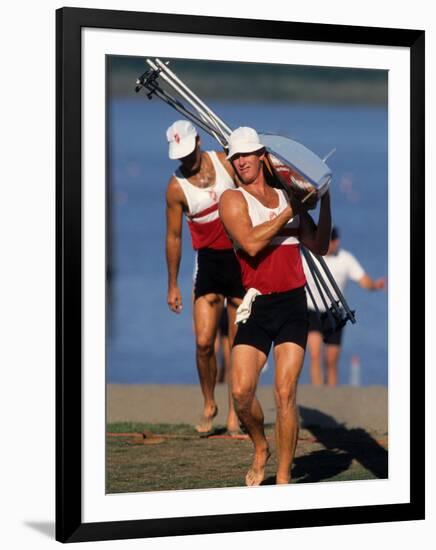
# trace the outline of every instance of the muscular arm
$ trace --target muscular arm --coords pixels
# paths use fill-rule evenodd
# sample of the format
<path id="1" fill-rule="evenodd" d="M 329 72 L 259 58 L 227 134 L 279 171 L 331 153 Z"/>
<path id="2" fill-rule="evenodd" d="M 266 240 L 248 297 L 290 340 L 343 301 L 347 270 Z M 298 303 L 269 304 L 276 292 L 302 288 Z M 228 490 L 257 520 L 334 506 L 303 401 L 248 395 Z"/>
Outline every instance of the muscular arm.
<path id="1" fill-rule="evenodd" d="M 305 211 L 300 211 L 300 240 L 303 245 L 315 254 L 320 255 L 324 255 L 327 253 L 329 245 L 331 230 L 331 220 L 330 197 L 328 190 L 321 199 L 320 211 L 319 216 L 318 225 L 315 224 L 311 216 Z"/>
<path id="2" fill-rule="evenodd" d="M 227 190 L 222 194 L 219 205 L 219 210 L 220 216 L 226 230 L 234 241 L 250 256 L 254 256 L 267 246 L 280 230 L 294 215 L 290 206 L 286 207 L 277 217 L 272 220 L 253 227 L 248 211 L 246 200 L 240 192 L 232 190 Z"/>
<path id="3" fill-rule="evenodd" d="M 181 257 L 182 217 L 183 219 L 184 198 L 183 194 L 175 178 L 172 178 L 168 185 L 166 196 L 166 254 L 168 278 L 168 292 L 167 301 L 171 310 L 178 313 L 182 310 L 182 300 L 177 281 Z"/>
<path id="4" fill-rule="evenodd" d="M 364 274 L 360 280 L 358 282 L 361 288 L 368 290 L 380 290 L 384 288 L 385 286 L 385 280 L 384 278 L 380 278 L 375 280 L 370 277 L 369 275 L 365 274 Z"/>

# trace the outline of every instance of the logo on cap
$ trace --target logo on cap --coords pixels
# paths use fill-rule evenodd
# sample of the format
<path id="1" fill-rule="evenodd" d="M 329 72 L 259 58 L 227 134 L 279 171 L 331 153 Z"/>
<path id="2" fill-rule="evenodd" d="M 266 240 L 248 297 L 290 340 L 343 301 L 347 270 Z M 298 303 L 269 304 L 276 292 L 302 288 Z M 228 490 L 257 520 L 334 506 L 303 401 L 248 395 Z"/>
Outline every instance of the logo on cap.
<path id="1" fill-rule="evenodd" d="M 180 142 L 180 137 L 178 133 L 175 133 L 174 135 L 174 139 L 177 144 L 181 143 Z"/>

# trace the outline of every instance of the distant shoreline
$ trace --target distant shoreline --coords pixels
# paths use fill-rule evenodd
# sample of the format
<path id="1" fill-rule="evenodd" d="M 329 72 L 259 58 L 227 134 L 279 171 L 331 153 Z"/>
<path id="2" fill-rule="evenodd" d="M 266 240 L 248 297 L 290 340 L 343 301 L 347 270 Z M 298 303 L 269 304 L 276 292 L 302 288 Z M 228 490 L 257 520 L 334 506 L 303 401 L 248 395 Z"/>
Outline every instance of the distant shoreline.
<path id="1" fill-rule="evenodd" d="M 357 80 L 329 83 L 322 80 L 313 80 L 309 81 L 302 79 L 292 81 L 292 87 L 289 82 L 276 83 L 272 89 L 267 82 L 248 89 L 245 79 L 233 77 L 217 84 L 211 83 L 210 79 L 200 79 L 196 77 L 190 79 L 190 84 L 197 95 L 206 101 L 213 100 L 240 102 L 252 102 L 257 101 L 276 102 L 324 103 L 349 105 L 358 104 L 387 106 L 387 89 L 383 82 L 370 82 Z M 118 73 L 112 80 L 109 89 L 111 97 L 140 98 L 145 99 L 144 93 L 137 94 L 134 90 L 134 84 L 138 74 L 131 71 L 125 71 Z"/>
<path id="2" fill-rule="evenodd" d="M 204 101 L 219 100 L 237 102 L 263 101 L 274 102 L 278 101 L 335 104 L 346 104 L 387 105 L 388 95 L 388 86 L 387 71 L 367 69 L 254 63 L 242 63 L 198 60 L 172 59 L 170 65 L 177 75 L 187 85 Z M 123 56 L 110 56 L 108 68 L 108 89 L 110 97 L 145 97 L 144 93 L 136 94 L 134 90 L 136 79 L 148 69 L 144 58 Z M 165 89 L 165 84 L 160 82 Z"/>

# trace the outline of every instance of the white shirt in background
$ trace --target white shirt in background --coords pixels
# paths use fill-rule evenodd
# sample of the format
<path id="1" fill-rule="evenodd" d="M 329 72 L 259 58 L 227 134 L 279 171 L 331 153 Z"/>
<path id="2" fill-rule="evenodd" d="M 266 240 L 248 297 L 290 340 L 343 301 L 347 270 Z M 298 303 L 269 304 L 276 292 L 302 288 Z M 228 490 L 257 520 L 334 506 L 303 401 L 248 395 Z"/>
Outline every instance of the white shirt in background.
<path id="1" fill-rule="evenodd" d="M 335 280 L 340 291 L 343 294 L 349 279 L 358 282 L 363 276 L 366 273 L 356 258 L 348 251 L 340 249 L 337 254 L 327 255 L 323 257 Z M 315 284 L 312 276 L 305 259 L 303 255 L 303 267 L 308 284 L 319 309 L 322 313 L 326 309 Z M 308 308 L 311 310 L 315 310 L 312 300 L 306 288 Z M 333 296 L 338 299 L 329 281 L 324 277 Z M 324 273 L 316 259 L 314 261 L 322 275 Z M 326 303 L 329 304 L 329 298 Z"/>

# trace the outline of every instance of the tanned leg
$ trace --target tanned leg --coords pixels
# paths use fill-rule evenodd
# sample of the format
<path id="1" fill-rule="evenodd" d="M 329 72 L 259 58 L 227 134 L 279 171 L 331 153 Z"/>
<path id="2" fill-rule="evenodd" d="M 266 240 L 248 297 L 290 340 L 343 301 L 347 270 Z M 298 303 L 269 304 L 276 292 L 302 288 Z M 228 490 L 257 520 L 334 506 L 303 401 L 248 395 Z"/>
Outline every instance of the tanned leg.
<path id="1" fill-rule="evenodd" d="M 217 383 L 220 383 L 224 382 L 225 376 L 225 365 L 223 345 L 223 336 L 221 332 L 218 328 L 214 344 L 214 351 L 217 364 Z M 222 359 L 220 362 L 219 360 L 221 355 Z"/>
<path id="2" fill-rule="evenodd" d="M 276 438 L 277 460 L 278 466 L 276 480 L 277 484 L 285 484 L 290 482 L 291 476 L 291 466 L 294 458 L 299 428 L 299 420 L 296 400 L 298 379 L 303 365 L 304 355 L 304 349 L 299 345 L 292 343 L 284 343 L 274 347 L 276 365 L 275 378 L 275 396 L 277 412 L 275 432 Z"/>
<path id="3" fill-rule="evenodd" d="M 197 298 L 194 303 L 194 322 L 196 341 L 196 360 L 201 389 L 203 394 L 204 404 L 202 416 L 200 421 L 196 428 L 199 433 L 206 433 L 211 431 L 212 427 L 212 423 L 218 411 L 215 399 L 215 388 L 217 376 L 217 369 L 214 345 L 219 317 L 223 306 L 223 298 L 215 294 L 210 294 Z"/>
<path id="4" fill-rule="evenodd" d="M 317 331 L 310 331 L 308 334 L 308 339 L 307 341 L 310 358 L 310 373 L 311 383 L 318 386 L 323 384 L 323 376 L 321 360 L 322 356 L 322 348 L 323 342 L 321 333 Z"/>
<path id="5" fill-rule="evenodd" d="M 264 431 L 264 416 L 259 401 L 254 397 L 260 372 L 266 361 L 266 357 L 264 353 L 248 345 L 236 345 L 232 351 L 232 393 L 237 414 L 253 443 L 254 447 L 253 462 L 246 475 L 245 481 L 248 486 L 259 486 L 265 477 L 265 468 L 270 455 L 269 447 Z"/>
<path id="6" fill-rule="evenodd" d="M 230 378 L 231 362 L 231 349 L 230 340 L 228 335 L 221 335 L 221 346 L 223 361 L 223 382 L 229 383 Z"/>
<path id="7" fill-rule="evenodd" d="M 338 362 L 340 354 L 341 349 L 339 345 L 329 344 L 326 347 L 326 356 L 327 378 L 327 385 L 333 387 L 337 386 L 338 380 Z"/>
<path id="8" fill-rule="evenodd" d="M 226 378 L 228 385 L 228 397 L 229 404 L 227 420 L 226 424 L 228 432 L 232 435 L 236 435 L 240 433 L 239 420 L 235 408 L 232 396 L 231 379 L 231 350 L 237 329 L 237 325 L 235 325 L 236 314 L 236 310 L 242 300 L 234 298 L 229 298 L 227 303 L 228 325 L 228 335 L 229 353 L 228 362 L 226 370 Z"/>

